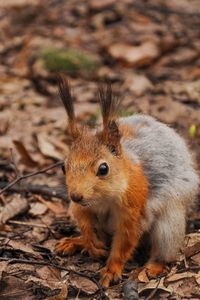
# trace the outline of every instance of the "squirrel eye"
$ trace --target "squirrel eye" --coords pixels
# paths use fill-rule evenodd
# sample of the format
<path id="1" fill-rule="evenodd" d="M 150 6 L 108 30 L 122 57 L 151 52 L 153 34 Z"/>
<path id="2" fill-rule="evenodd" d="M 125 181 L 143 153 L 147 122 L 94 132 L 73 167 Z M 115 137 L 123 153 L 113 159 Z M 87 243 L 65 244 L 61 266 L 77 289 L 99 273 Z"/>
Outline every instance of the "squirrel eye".
<path id="1" fill-rule="evenodd" d="M 65 166 L 64 163 L 61 165 L 61 167 L 63 174 L 66 174 Z"/>
<path id="2" fill-rule="evenodd" d="M 107 164 L 108 163 L 102 163 L 99 167 L 98 169 L 97 176 L 104 176 L 108 174 L 109 168 Z"/>

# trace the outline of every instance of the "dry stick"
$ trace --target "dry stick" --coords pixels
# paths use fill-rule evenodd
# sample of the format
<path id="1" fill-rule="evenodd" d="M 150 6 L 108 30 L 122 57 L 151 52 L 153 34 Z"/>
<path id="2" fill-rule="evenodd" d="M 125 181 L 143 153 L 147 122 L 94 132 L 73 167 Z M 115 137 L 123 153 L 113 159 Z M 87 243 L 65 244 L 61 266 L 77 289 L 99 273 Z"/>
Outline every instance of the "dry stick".
<path id="1" fill-rule="evenodd" d="M 17 225 L 21 225 L 25 226 L 36 227 L 41 228 L 48 229 L 48 227 L 46 225 L 34 223 L 20 221 L 10 220 L 6 223 Z"/>
<path id="2" fill-rule="evenodd" d="M 10 191 L 19 193 L 28 192 L 35 194 L 45 195 L 51 197 L 56 197 L 58 198 L 66 201 L 67 199 L 66 187 L 61 189 L 62 188 L 54 187 L 50 187 L 46 185 L 35 185 L 29 184 L 17 185 L 17 184 L 9 188 Z M 6 182 L 0 182 L 0 189 L 3 189 L 7 184 Z"/>
<path id="3" fill-rule="evenodd" d="M 149 295 L 146 299 L 146 300 L 155 299 L 153 298 L 156 293 L 158 289 L 159 284 L 160 284 L 161 279 L 160 277 L 156 286 Z"/>
<path id="4" fill-rule="evenodd" d="M 44 173 L 49 170 L 57 167 L 62 165 L 63 163 L 64 162 L 60 161 L 56 163 L 42 169 L 38 171 L 34 171 L 34 172 L 23 175 L 20 175 L 18 176 L 5 187 L 0 191 L 0 195 L 10 188 L 11 187 L 22 180 L 22 179 L 26 179 L 26 178 L 34 176 L 39 174 Z"/>

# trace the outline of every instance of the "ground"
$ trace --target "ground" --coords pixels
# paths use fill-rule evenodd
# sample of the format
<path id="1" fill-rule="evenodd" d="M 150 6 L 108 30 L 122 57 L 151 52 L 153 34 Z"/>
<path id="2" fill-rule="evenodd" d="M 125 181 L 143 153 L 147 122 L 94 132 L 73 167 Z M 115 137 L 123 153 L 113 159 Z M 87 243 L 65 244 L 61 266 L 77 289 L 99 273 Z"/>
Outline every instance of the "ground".
<path id="1" fill-rule="evenodd" d="M 58 238 L 79 234 L 67 217 L 68 202 L 64 182 L 64 176 L 59 166 L 45 170 L 54 163 L 62 161 L 68 154 L 68 137 L 66 129 L 66 115 L 58 97 L 55 72 L 61 71 L 66 73 L 72 85 L 76 111 L 80 122 L 91 124 L 100 122 L 97 94 L 97 83 L 101 80 L 110 80 L 113 85 L 113 90 L 122 101 L 121 116 L 140 112 L 149 114 L 175 128 L 186 140 L 196 159 L 197 169 L 200 163 L 200 8 L 198 0 L 161 1 L 129 0 L 90 0 L 86 1 L 74 0 L 67 1 L 12 0 L 0 1 L 0 74 L 0 121 L 0 185 L 2 189 L 15 179 L 19 180 L 24 174 L 35 173 L 44 168 L 41 173 L 22 180 L 5 191 L 0 196 L 0 299 L 124 299 L 128 299 L 127 293 L 134 293 L 134 299 L 199 299 L 200 271 L 200 213 L 198 209 L 190 216 L 184 250 L 179 260 L 168 268 L 168 274 L 156 280 L 139 277 L 137 287 L 131 276 L 136 262 L 127 263 L 122 282 L 104 291 L 98 283 L 98 271 L 105 262 L 92 259 L 80 253 L 69 258 L 57 256 L 53 250 Z M 143 253 L 139 252 L 138 257 L 143 259 Z M 135 289 L 130 289 L 131 283 Z"/>

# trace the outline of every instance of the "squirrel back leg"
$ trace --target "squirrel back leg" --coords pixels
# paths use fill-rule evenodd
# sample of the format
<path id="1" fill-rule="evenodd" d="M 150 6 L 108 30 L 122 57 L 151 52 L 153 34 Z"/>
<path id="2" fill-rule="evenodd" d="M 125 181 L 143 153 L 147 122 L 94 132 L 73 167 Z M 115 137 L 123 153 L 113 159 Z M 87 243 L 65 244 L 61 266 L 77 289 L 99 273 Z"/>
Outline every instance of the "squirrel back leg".
<path id="1" fill-rule="evenodd" d="M 165 264 L 171 262 L 175 261 L 180 250 L 183 245 L 185 233 L 186 222 L 185 211 L 184 207 L 179 206 L 177 207 L 169 207 L 166 211 L 166 209 L 162 211 L 161 215 L 159 217 L 155 222 L 152 227 L 150 234 L 152 245 L 152 250 L 150 259 L 147 263 L 145 267 L 146 272 L 149 277 L 155 277 L 159 275 L 165 271 Z"/>

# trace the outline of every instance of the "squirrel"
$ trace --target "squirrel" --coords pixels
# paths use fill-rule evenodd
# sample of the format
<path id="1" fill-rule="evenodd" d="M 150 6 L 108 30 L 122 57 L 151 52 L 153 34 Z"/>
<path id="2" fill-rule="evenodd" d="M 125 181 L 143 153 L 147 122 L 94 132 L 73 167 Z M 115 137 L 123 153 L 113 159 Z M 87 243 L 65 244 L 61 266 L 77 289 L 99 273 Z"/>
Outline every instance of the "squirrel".
<path id="1" fill-rule="evenodd" d="M 111 84 L 99 88 L 99 99 L 104 127 L 94 133 L 88 127 L 77 125 L 69 83 L 62 74 L 59 81 L 59 93 L 68 116 L 68 129 L 71 139 L 69 154 L 64 164 L 66 171 L 66 181 L 70 202 L 69 211 L 79 227 L 81 232 L 81 237 L 63 238 L 57 243 L 55 251 L 62 254 L 71 255 L 76 251 L 86 251 L 93 257 L 108 256 L 106 266 L 100 270 L 102 284 L 106 289 L 112 281 L 118 281 L 121 277 L 125 264 L 131 257 L 143 234 L 148 231 L 152 246 L 150 258 L 144 267 L 146 274 L 151 277 L 156 277 L 165 271 L 166 264 L 175 261 L 184 241 L 187 216 L 195 204 L 198 192 L 199 182 L 199 177 L 194 165 L 192 157 L 184 140 L 171 128 L 148 115 L 136 114 L 126 117 L 118 118 L 116 113 L 120 103 L 113 96 Z M 111 237 L 111 241 L 109 255 L 106 247 L 108 243 L 108 237 Z"/>

